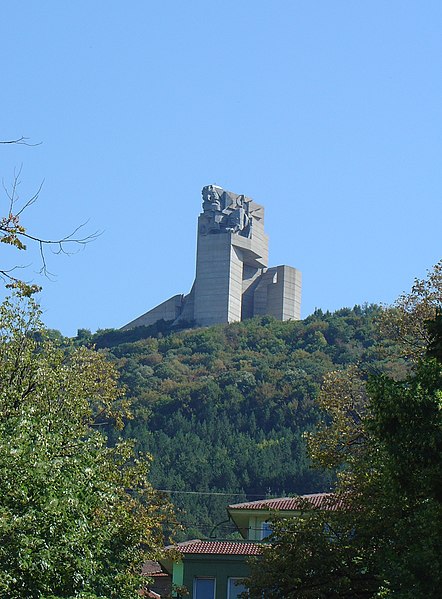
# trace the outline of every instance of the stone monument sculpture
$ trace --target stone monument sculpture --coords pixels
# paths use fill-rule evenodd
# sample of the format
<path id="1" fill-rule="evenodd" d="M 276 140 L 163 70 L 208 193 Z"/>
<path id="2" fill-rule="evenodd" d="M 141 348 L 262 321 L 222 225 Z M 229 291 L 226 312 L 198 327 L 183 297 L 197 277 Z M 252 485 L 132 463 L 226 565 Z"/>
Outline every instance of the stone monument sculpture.
<path id="1" fill-rule="evenodd" d="M 202 326 L 239 321 L 258 315 L 271 315 L 280 320 L 300 320 L 301 288 L 301 272 L 287 265 L 268 267 L 268 237 L 264 231 L 264 208 L 248 197 L 227 191 L 216 185 L 207 185 L 202 190 L 203 210 L 198 219 L 196 277 L 190 293 L 186 295 L 176 295 L 124 326 L 123 330 L 152 324 L 161 319 L 177 323 L 184 321 Z"/>

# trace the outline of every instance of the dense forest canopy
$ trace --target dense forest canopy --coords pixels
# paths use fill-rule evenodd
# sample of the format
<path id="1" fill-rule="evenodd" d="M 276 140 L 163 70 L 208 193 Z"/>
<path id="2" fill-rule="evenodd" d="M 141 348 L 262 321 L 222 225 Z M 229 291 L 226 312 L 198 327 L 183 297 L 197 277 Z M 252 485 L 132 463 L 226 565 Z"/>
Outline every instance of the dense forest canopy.
<path id="1" fill-rule="evenodd" d="M 397 360 L 393 369 L 387 352 L 380 353 L 374 324 L 381 311 L 378 306 L 371 305 L 323 313 L 320 309 L 303 321 L 279 322 L 268 316 L 238 323 L 175 332 L 164 322 L 130 331 L 100 331 L 94 335 L 81 329 L 74 343 L 93 345 L 107 353 L 120 369 L 122 380 L 133 403 L 133 419 L 127 422 L 123 435 L 136 439 L 139 450 L 151 453 L 154 457 L 150 478 L 157 488 L 167 490 L 179 511 L 179 517 L 186 530 L 184 537 L 209 536 L 214 526 L 226 519 L 225 506 L 229 503 L 268 496 L 329 490 L 332 483 L 332 473 L 311 468 L 303 436 L 322 419 L 316 400 L 325 373 L 357 363 L 369 371 L 393 371 L 399 375 L 403 367 Z M 217 537 L 232 534 L 232 526 L 224 523 L 216 528 Z M 111 441 L 120 433 L 110 430 Z"/>

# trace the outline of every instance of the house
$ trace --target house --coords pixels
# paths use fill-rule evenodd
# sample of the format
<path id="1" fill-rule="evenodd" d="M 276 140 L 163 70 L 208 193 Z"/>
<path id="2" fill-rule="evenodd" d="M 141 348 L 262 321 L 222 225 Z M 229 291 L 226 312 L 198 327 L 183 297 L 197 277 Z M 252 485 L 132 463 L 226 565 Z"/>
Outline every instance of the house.
<path id="1" fill-rule="evenodd" d="M 162 571 L 170 575 L 174 596 L 192 599 L 236 599 L 246 589 L 241 581 L 249 576 L 250 572 L 248 563 L 251 558 L 259 556 L 266 539 L 271 533 L 270 516 L 276 513 L 282 516 L 291 517 L 307 509 L 333 510 L 340 509 L 341 504 L 332 493 L 321 493 L 294 497 L 276 498 L 229 505 L 227 511 L 229 518 L 236 527 L 242 538 L 237 540 L 196 539 L 177 544 L 172 548 L 179 554 L 181 559 L 171 558 L 161 560 Z M 186 588 L 189 595 L 180 594 L 179 589 Z"/>
<path id="2" fill-rule="evenodd" d="M 235 599 L 246 589 L 240 582 L 249 575 L 248 561 L 251 557 L 259 555 L 261 549 L 260 544 L 254 542 L 236 541 L 196 540 L 177 544 L 176 548 L 181 556 L 181 561 L 161 560 L 162 566 L 168 571 L 172 573 L 172 580 L 173 588 L 186 587 L 190 599 Z M 183 596 L 177 591 L 176 597 Z"/>
<path id="3" fill-rule="evenodd" d="M 336 496 L 332 493 L 319 493 L 293 497 L 277 498 L 229 505 L 227 511 L 230 518 L 234 523 L 243 538 L 253 541 L 262 541 L 271 534 L 271 526 L 268 521 L 270 516 L 276 513 L 280 516 L 285 517 L 291 517 L 302 511 L 314 509 L 327 510 L 333 510 L 340 509 L 342 502 L 336 500 Z"/>

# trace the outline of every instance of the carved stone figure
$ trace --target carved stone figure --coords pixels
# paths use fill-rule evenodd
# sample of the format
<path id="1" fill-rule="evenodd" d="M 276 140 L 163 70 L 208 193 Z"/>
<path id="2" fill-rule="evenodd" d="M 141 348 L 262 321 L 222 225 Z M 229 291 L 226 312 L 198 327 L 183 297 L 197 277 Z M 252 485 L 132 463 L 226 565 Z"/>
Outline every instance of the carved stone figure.
<path id="1" fill-rule="evenodd" d="M 200 224 L 199 231 L 203 234 L 211 234 L 225 232 L 230 232 L 237 233 L 245 237 L 250 237 L 252 219 L 249 213 L 249 206 L 250 200 L 243 195 L 237 195 L 226 191 L 221 188 L 214 185 L 204 186 L 202 192 L 203 202 L 204 222 Z"/>
<path id="2" fill-rule="evenodd" d="M 206 186 L 202 189 L 203 203 L 203 211 L 221 211 L 221 207 L 220 196 L 218 189 L 222 191 L 222 189 L 217 187 L 213 185 L 208 185 L 210 186 Z"/>

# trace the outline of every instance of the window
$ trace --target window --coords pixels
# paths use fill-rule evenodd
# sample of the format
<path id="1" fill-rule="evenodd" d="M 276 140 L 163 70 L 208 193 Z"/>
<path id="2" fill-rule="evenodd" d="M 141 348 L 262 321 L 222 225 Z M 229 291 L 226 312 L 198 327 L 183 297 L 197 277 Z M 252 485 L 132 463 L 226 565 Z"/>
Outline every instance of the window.
<path id="1" fill-rule="evenodd" d="M 195 578 L 194 581 L 193 599 L 215 599 L 215 578 Z"/>
<path id="2" fill-rule="evenodd" d="M 263 522 L 261 526 L 261 540 L 265 539 L 273 533 L 271 523 L 267 522 Z"/>
<path id="3" fill-rule="evenodd" d="M 227 599 L 238 599 L 241 593 L 244 593 L 247 589 L 241 582 L 242 579 L 238 578 L 228 578 L 228 592 Z"/>

